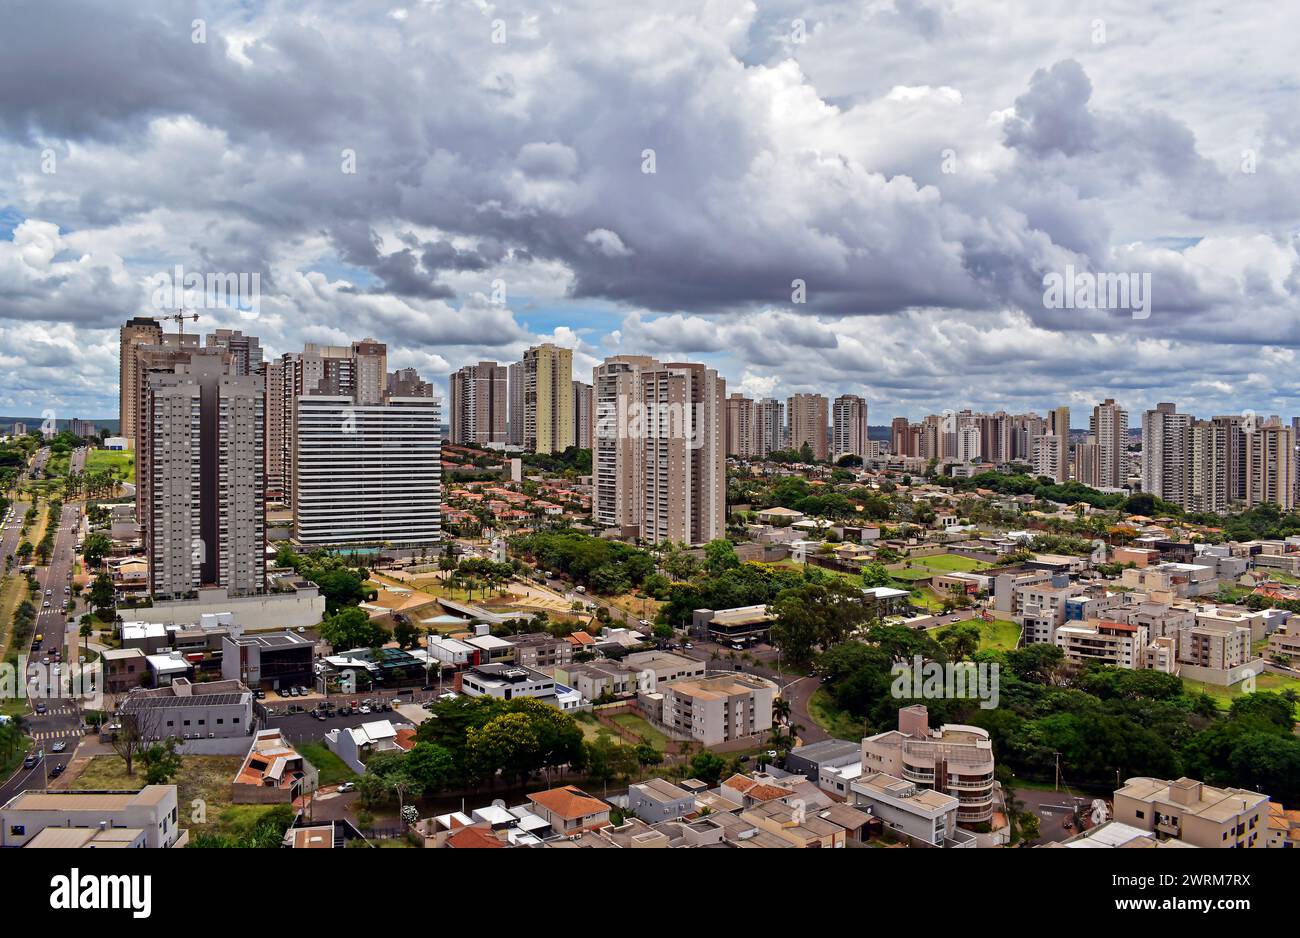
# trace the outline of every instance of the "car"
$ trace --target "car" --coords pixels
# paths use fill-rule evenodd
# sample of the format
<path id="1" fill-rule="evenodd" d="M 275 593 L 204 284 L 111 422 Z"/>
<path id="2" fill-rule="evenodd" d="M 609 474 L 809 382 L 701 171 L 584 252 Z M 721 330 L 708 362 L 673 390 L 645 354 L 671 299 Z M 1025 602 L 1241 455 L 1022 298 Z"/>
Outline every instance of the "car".
<path id="1" fill-rule="evenodd" d="M 326 712 L 319 710 L 313 712 L 314 717 L 318 720 L 323 721 L 327 719 Z"/>
<path id="2" fill-rule="evenodd" d="M 59 740 L 54 743 L 51 747 L 51 751 L 55 753 L 60 753 L 66 751 L 66 742 Z"/>
<path id="3" fill-rule="evenodd" d="M 642 627 L 651 625 L 649 621 L 645 619 L 640 619 L 639 623 Z"/>
<path id="4" fill-rule="evenodd" d="M 44 666 L 48 666 L 51 662 L 50 657 L 46 656 L 42 658 L 41 663 Z"/>
<path id="5" fill-rule="evenodd" d="M 370 706 L 364 705 L 359 708 L 358 712 L 361 714 L 369 714 L 372 712 Z"/>
<path id="6" fill-rule="evenodd" d="M 52 605 L 51 604 L 49 600 L 45 600 L 43 603 L 43 608 L 48 608 Z"/>
<path id="7" fill-rule="evenodd" d="M 49 778 L 57 778 L 62 775 L 66 767 L 64 763 L 57 763 L 49 770 Z"/>
<path id="8" fill-rule="evenodd" d="M 300 696 L 300 690 L 296 687 L 291 687 L 289 690 L 289 695 L 292 697 L 296 697 Z"/>
<path id="9" fill-rule="evenodd" d="M 337 710 L 338 715 L 343 716 L 350 716 L 353 711 L 350 706 L 344 705 Z"/>
<path id="10" fill-rule="evenodd" d="M 37 703 L 35 707 L 35 712 L 42 715 L 47 713 L 48 709 L 47 704 L 43 703 Z"/>
<path id="11" fill-rule="evenodd" d="M 689 642 L 685 642 L 681 647 L 688 650 L 693 648 L 693 644 Z"/>
<path id="12" fill-rule="evenodd" d="M 31 769 L 38 765 L 43 756 L 43 752 L 39 752 L 37 753 L 30 754 L 23 760 L 23 769 Z"/>
<path id="13" fill-rule="evenodd" d="M 348 793 L 356 790 L 356 785 L 352 782 L 344 782 L 339 785 L 337 789 L 338 793 Z"/>
<path id="14" fill-rule="evenodd" d="M 46 589 L 45 592 L 45 596 L 48 596 L 47 597 L 52 595 L 52 589 Z"/>

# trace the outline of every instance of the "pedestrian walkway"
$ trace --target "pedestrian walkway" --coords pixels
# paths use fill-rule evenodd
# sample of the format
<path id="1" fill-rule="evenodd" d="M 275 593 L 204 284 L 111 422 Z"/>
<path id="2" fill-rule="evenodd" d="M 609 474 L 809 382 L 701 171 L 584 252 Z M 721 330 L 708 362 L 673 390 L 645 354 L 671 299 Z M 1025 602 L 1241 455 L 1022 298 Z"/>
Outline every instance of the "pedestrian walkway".
<path id="1" fill-rule="evenodd" d="M 59 730 L 41 731 L 34 731 L 28 734 L 35 741 L 44 741 L 64 739 L 84 735 L 84 728 L 79 727 Z"/>

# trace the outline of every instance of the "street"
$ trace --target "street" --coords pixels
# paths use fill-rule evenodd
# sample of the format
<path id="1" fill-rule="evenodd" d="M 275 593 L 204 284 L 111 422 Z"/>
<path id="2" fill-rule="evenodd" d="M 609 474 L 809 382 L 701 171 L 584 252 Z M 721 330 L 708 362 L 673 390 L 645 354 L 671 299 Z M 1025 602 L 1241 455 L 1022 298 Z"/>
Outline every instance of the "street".
<path id="1" fill-rule="evenodd" d="M 75 524 L 82 508 L 75 504 L 62 506 L 49 565 L 36 569 L 39 594 L 31 598 L 37 609 L 35 632 L 43 640 L 22 651 L 28 655 L 28 677 L 35 666 L 48 676 L 42 661 L 49 657 L 53 668 L 52 652 L 59 648 L 63 658 L 58 678 L 64 678 L 77 663 L 76 630 L 68 626 L 68 613 L 60 610 L 72 601 L 69 591 L 74 564 Z M 33 738 L 32 752 L 44 752 L 44 758 L 33 768 L 20 770 L 0 787 L 0 804 L 22 790 L 44 787 L 53 766 L 66 764 L 82 737 L 81 699 L 63 696 L 37 696 L 29 700 L 33 711 L 26 716 L 27 734 Z M 6 554 L 17 547 L 17 534 L 22 518 L 16 506 L 15 522 L 5 529 L 3 544 Z M 70 462 L 71 467 L 84 466 L 85 452 L 79 449 L 73 452 Z M 49 693 L 49 683 L 43 680 L 36 685 L 27 685 L 37 692 Z M 53 747 L 61 742 L 66 749 L 63 753 L 53 753 Z M 70 639 L 75 647 L 66 647 Z"/>

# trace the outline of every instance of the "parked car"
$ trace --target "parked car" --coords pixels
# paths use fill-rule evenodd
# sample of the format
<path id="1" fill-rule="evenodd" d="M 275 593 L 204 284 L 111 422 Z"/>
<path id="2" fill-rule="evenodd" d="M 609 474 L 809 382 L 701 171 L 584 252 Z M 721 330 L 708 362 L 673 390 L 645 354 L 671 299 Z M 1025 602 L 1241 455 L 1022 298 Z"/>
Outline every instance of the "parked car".
<path id="1" fill-rule="evenodd" d="M 36 704 L 35 711 L 38 714 L 44 714 L 47 712 L 48 708 L 44 702 Z"/>
<path id="2" fill-rule="evenodd" d="M 346 793 L 356 791 L 356 784 L 352 782 L 344 782 L 339 785 L 337 791 L 340 793 Z"/>
<path id="3" fill-rule="evenodd" d="M 358 712 L 361 714 L 370 714 L 372 711 L 369 706 L 364 705 L 359 708 Z"/>
<path id="4" fill-rule="evenodd" d="M 57 778 L 63 774 L 66 766 L 62 763 L 53 765 L 49 772 L 50 779 Z"/>

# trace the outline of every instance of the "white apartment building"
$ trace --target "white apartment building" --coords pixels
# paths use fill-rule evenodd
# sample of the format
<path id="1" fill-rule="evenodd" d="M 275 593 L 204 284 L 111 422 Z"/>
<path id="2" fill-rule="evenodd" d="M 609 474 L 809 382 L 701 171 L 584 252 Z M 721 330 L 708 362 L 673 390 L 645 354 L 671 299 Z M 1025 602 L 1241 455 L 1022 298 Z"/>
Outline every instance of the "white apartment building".
<path id="1" fill-rule="evenodd" d="M 1090 435 L 1097 448 L 1096 486 L 1103 488 L 1122 488 L 1127 485 L 1128 413 L 1112 399 L 1107 399 L 1102 403 L 1095 406 L 1090 421 Z"/>
<path id="2" fill-rule="evenodd" d="M 1140 668 L 1146 665 L 1146 631 L 1141 626 L 1111 621 L 1094 619 L 1081 622 L 1073 621 L 1059 627 L 1055 631 L 1054 642 L 1063 652 L 1068 663 L 1075 665 L 1100 664 L 1128 669 Z"/>
<path id="3" fill-rule="evenodd" d="M 441 466 L 440 402 L 430 398 L 390 398 L 386 403 L 360 404 L 349 397 L 318 395 L 298 398 L 294 492 L 294 540 L 302 546 L 376 546 L 411 547 L 432 544 L 440 540 Z"/>

